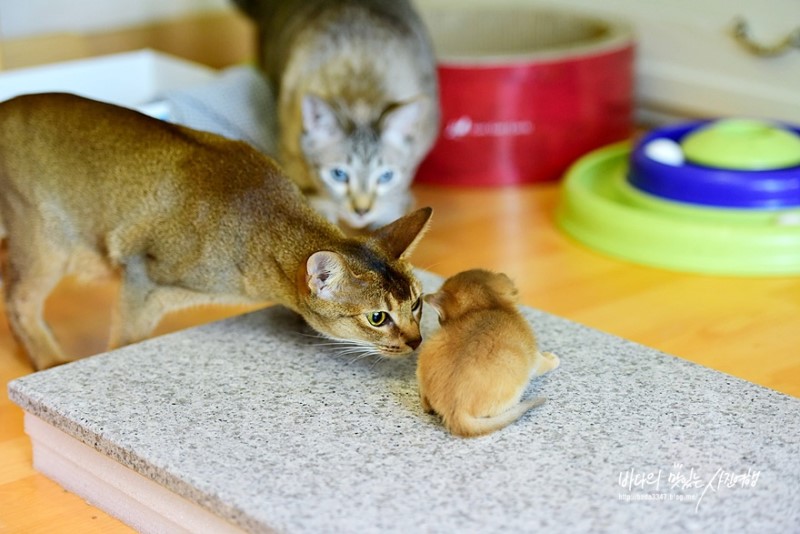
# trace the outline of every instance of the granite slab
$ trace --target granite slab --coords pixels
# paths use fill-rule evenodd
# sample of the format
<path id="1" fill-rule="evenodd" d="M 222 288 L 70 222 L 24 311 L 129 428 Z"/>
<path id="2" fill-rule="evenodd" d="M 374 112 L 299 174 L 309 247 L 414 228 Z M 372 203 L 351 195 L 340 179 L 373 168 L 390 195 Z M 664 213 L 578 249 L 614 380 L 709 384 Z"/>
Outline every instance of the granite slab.
<path id="1" fill-rule="evenodd" d="M 548 397 L 548 402 L 506 429 L 481 439 L 461 439 L 450 436 L 435 417 L 423 414 L 418 401 L 414 358 L 396 361 L 340 356 L 284 307 L 272 308 L 170 335 L 18 379 L 9 385 L 9 396 L 28 413 L 177 496 L 248 532 L 537 532 L 800 532 L 800 400 L 539 311 L 523 308 L 538 334 L 542 348 L 560 355 L 561 368 L 532 382 L 526 393 Z M 441 282 L 436 276 L 420 273 L 428 292 Z M 425 313 L 424 330 L 435 328 L 434 313 Z"/>

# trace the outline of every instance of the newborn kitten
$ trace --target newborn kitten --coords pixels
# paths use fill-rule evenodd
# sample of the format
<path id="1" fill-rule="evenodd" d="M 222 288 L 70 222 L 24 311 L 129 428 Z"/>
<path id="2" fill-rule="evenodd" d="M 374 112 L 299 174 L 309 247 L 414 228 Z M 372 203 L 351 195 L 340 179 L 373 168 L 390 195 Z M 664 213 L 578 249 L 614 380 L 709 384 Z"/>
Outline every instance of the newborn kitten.
<path id="1" fill-rule="evenodd" d="M 235 0 L 236 4 L 253 19 L 258 28 L 260 62 L 272 85 L 278 101 L 279 161 L 291 179 L 297 182 L 314 207 L 330 220 L 355 229 L 373 227 L 393 221 L 411 209 L 414 200 L 409 189 L 418 165 L 431 148 L 439 129 L 438 85 L 435 61 L 426 28 L 408 0 Z"/>
<path id="2" fill-rule="evenodd" d="M 424 301 L 433 307 L 439 315 L 441 329 L 427 338 L 420 349 L 417 372 L 422 408 L 429 413 L 438 413 L 450 433 L 464 437 L 473 437 L 490 433 L 511 424 L 528 410 L 543 403 L 544 397 L 519 401 L 530 379 L 559 367 L 559 358 L 553 354 L 539 352 L 531 327 L 517 308 L 517 291 L 512 281 L 505 275 L 477 269 L 460 273 L 448 279 L 437 293 L 424 296 Z"/>

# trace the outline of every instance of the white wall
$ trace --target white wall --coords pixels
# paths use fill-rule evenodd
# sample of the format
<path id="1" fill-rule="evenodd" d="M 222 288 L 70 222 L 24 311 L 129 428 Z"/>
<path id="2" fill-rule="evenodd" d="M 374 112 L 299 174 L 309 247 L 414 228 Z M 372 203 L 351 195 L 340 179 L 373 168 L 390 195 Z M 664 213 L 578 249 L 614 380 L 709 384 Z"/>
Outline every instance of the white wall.
<path id="1" fill-rule="evenodd" d="M 161 19 L 176 17 L 189 13 L 205 12 L 230 8 L 230 3 L 226 0 L 0 0 L 0 39 L 13 39 L 48 33 L 102 31 L 128 26 L 133 26 Z"/>
<path id="2" fill-rule="evenodd" d="M 747 53 L 733 41 L 730 34 L 733 18 L 741 14 L 750 22 L 754 36 L 765 43 L 774 42 L 800 25 L 800 0 L 619 0 L 554 0 L 548 5 L 574 8 L 609 16 L 620 16 L 632 22 L 638 35 L 637 79 L 639 104 L 645 113 L 684 116 L 742 115 L 775 118 L 800 123 L 800 49 L 777 58 L 757 58 Z M 13 39 L 42 33 L 107 30 L 185 14 L 231 8 L 228 0 L 0 0 L 0 39 Z M 542 3 L 534 0 L 415 0 L 420 7 L 446 7 L 456 9 L 472 6 L 507 6 L 518 9 Z"/>
<path id="3" fill-rule="evenodd" d="M 637 76 L 639 105 L 646 113 L 682 116 L 717 116 L 744 115 L 787 120 L 800 124 L 800 49 L 795 49 L 783 56 L 774 58 L 757 58 L 744 50 L 730 37 L 734 18 L 739 14 L 748 20 L 755 39 L 772 44 L 800 26 L 800 0 L 631 0 L 554 0 L 548 3 L 531 0 L 416 0 L 421 7 L 505 6 L 518 9 L 542 4 L 557 7 L 583 10 L 601 15 L 625 18 L 634 25 L 638 41 Z"/>

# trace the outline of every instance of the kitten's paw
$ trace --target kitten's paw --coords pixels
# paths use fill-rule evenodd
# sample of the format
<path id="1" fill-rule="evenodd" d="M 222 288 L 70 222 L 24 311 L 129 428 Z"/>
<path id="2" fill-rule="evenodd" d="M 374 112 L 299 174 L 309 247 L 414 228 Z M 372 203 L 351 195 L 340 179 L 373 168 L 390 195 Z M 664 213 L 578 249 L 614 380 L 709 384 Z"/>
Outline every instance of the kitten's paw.
<path id="1" fill-rule="evenodd" d="M 560 358 L 556 355 L 552 353 L 548 352 L 543 352 L 545 353 L 541 353 L 542 357 L 544 358 L 548 365 L 547 370 L 554 370 L 560 366 Z"/>
<path id="2" fill-rule="evenodd" d="M 548 352 L 537 352 L 536 359 L 531 375 L 532 377 L 536 376 L 540 376 L 559 367 L 560 363 L 560 359 L 552 353 Z"/>
<path id="3" fill-rule="evenodd" d="M 427 414 L 431 414 L 431 415 L 435 414 L 435 410 L 432 407 L 428 401 L 427 397 L 423 396 L 420 396 L 420 401 L 423 412 Z"/>

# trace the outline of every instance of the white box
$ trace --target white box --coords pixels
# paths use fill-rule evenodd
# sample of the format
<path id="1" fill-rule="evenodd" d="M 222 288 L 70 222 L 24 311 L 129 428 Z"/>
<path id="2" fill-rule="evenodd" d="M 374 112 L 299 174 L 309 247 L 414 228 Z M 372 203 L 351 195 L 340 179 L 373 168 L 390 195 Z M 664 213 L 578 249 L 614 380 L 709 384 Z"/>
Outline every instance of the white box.
<path id="1" fill-rule="evenodd" d="M 162 93 L 208 83 L 217 77 L 216 71 L 212 68 L 151 50 L 146 49 L 137 51 L 12 70 L 0 74 L 0 102 L 22 94 L 48 92 L 66 92 L 139 110 L 162 119 L 168 118 L 168 107 L 160 100 Z"/>

